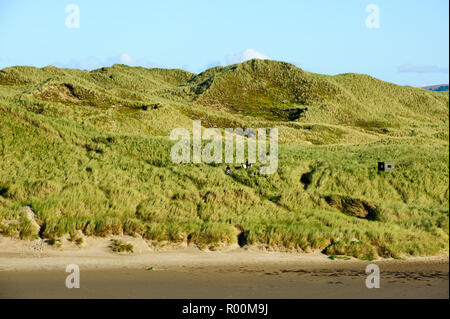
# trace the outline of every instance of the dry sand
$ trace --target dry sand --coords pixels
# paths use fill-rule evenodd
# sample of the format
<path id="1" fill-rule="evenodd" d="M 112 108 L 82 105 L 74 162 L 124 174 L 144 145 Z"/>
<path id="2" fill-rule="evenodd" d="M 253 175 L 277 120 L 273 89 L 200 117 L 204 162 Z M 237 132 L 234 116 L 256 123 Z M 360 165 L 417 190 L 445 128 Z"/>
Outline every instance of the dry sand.
<path id="1" fill-rule="evenodd" d="M 246 249 L 235 247 L 220 251 L 202 251 L 194 247 L 181 247 L 170 249 L 157 249 L 149 247 L 143 239 L 128 237 L 121 237 L 124 241 L 133 243 L 136 252 L 132 254 L 114 254 L 109 247 L 110 239 L 86 238 L 85 247 L 80 248 L 73 244 L 65 242 L 62 248 L 54 248 L 41 241 L 23 241 L 0 237 L 0 298 L 449 298 L 448 255 L 436 257 L 417 257 L 404 260 L 378 260 L 374 261 L 348 260 L 331 260 L 320 252 L 304 254 L 263 251 L 255 248 Z M 370 262 L 380 266 L 380 288 L 367 289 L 365 285 L 365 268 Z M 77 264 L 80 269 L 80 288 L 67 289 L 64 281 L 68 275 L 65 271 L 68 264 Z"/>

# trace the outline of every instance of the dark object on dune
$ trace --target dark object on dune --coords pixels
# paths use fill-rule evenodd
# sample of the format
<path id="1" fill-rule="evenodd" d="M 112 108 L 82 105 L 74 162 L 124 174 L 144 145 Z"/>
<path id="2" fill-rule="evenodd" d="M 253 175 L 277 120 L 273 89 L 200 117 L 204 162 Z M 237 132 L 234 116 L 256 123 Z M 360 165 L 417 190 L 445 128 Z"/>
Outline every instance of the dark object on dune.
<path id="1" fill-rule="evenodd" d="M 226 175 L 230 175 L 231 174 L 231 170 L 229 166 L 227 166 L 225 172 Z"/>
<path id="2" fill-rule="evenodd" d="M 299 108 L 289 109 L 287 110 L 288 114 L 288 117 L 290 121 L 294 121 L 304 116 L 307 110 L 309 109 L 306 107 L 304 108 Z"/>
<path id="3" fill-rule="evenodd" d="M 157 109 L 161 107 L 161 104 L 160 103 L 156 103 L 154 104 L 146 105 L 142 106 L 142 110 L 146 111 L 150 108 L 151 109 Z"/>
<path id="4" fill-rule="evenodd" d="M 378 171 L 382 171 L 387 172 L 394 171 L 395 163 L 393 162 L 378 162 Z"/>
<path id="5" fill-rule="evenodd" d="M 283 109 L 275 108 L 270 111 L 276 116 L 285 120 L 294 121 L 295 121 L 305 116 L 307 111 L 308 111 L 308 107 L 300 108 L 296 107 L 298 108 Z"/>

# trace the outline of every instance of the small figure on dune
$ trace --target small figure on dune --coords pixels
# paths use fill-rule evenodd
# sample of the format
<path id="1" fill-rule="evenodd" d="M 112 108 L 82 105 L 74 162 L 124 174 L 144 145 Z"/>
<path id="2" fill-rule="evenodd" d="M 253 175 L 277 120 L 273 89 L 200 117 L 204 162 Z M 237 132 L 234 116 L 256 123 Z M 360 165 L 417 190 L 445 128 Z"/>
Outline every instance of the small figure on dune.
<path id="1" fill-rule="evenodd" d="M 241 168 L 245 169 L 250 167 L 251 165 L 248 160 L 247 158 L 245 162 L 246 163 L 241 163 Z"/>
<path id="2" fill-rule="evenodd" d="M 229 166 L 227 166 L 225 172 L 226 175 L 230 175 L 231 174 L 231 170 Z"/>

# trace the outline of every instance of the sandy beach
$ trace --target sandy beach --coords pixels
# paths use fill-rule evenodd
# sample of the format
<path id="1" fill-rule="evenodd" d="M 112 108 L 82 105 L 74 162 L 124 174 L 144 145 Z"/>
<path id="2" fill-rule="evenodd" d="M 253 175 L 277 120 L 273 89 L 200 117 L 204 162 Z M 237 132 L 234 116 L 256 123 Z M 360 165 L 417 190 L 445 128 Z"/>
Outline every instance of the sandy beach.
<path id="1" fill-rule="evenodd" d="M 84 248 L 67 242 L 60 248 L 55 248 L 39 241 L 23 241 L 0 237 L 0 298 L 279 298 L 449 298 L 448 255 L 434 257 L 417 257 L 400 260 L 382 259 L 373 261 L 330 259 L 320 252 L 302 253 L 264 251 L 255 247 L 246 248 L 234 247 L 219 251 L 202 251 L 194 247 L 180 247 L 159 249 L 151 248 L 142 239 L 129 237 L 123 239 L 134 244 L 135 250 L 134 254 L 115 254 L 108 246 L 111 239 L 99 238 L 87 238 Z M 368 289 L 365 284 L 366 277 L 365 268 L 372 262 L 380 267 L 380 288 Z M 80 270 L 80 288 L 67 289 L 65 285 L 68 264 L 77 264 Z"/>

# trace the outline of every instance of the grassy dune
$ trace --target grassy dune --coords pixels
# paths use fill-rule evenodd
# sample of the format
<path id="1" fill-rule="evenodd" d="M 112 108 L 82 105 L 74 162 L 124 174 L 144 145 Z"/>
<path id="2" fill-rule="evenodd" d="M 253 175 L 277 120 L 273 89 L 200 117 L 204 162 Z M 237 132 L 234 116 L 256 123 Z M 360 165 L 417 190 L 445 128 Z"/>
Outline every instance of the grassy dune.
<path id="1" fill-rule="evenodd" d="M 385 82 L 360 74 L 323 75 L 306 72 L 290 64 L 272 61 L 251 60 L 241 64 L 210 69 L 198 75 L 181 70 L 151 69 L 118 65 L 89 72 L 69 69 L 21 67 L 0 69 L 0 232 L 6 235 L 27 239 L 40 237 L 53 240 L 67 234 L 81 233 L 86 236 L 107 236 L 115 233 L 141 236 L 156 245 L 178 242 L 190 242 L 202 248 L 217 249 L 232 244 L 265 246 L 273 249 L 307 251 L 318 248 L 331 255 L 348 255 L 360 258 L 439 254 L 448 250 L 449 216 L 449 95 Z M 247 170 L 234 170 L 230 176 L 224 174 L 225 164 L 173 164 L 170 160 L 170 130 L 179 127 L 192 128 L 192 119 L 201 119 L 203 127 L 234 128 L 279 127 L 279 170 L 273 175 L 259 175 L 258 164 Z M 378 172 L 376 166 L 379 159 L 396 161 L 396 170 L 391 173 Z M 30 206 L 41 229 L 35 229 L 23 209 Z"/>

